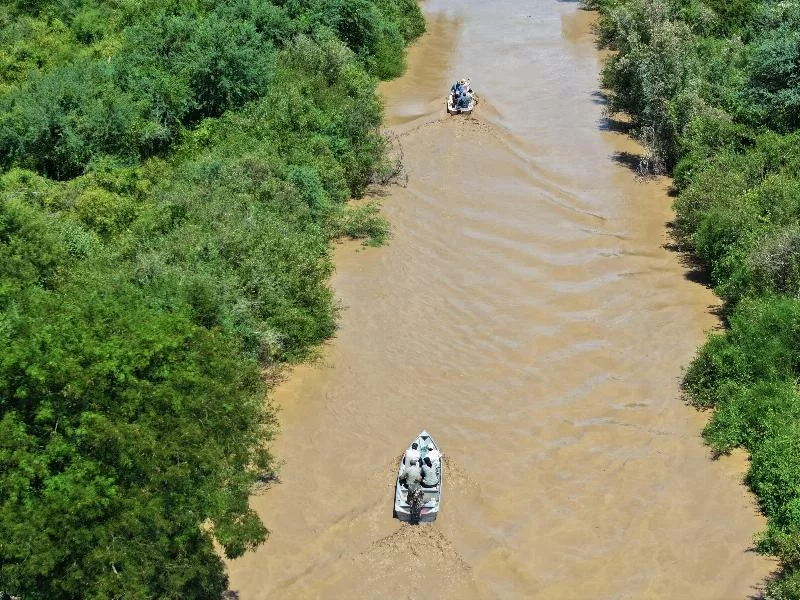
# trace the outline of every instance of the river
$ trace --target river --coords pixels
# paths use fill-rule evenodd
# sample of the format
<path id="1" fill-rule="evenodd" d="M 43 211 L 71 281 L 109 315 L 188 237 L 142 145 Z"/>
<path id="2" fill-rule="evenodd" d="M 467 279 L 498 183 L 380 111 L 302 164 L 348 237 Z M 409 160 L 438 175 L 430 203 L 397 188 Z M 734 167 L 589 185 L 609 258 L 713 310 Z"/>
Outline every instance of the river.
<path id="1" fill-rule="evenodd" d="M 750 597 L 775 565 L 751 550 L 753 535 L 765 526 L 741 480 L 747 462 L 740 454 L 713 462 L 699 435 L 707 417 L 682 403 L 679 390 L 680 375 L 708 330 L 719 326 L 716 297 L 668 246 L 666 223 L 672 218 L 667 180 L 639 181 L 629 165 L 640 149 L 603 116 L 597 85 L 602 56 L 593 46 L 592 16 L 572 2 L 552 0 L 426 0 L 428 33 L 410 49 L 408 74 L 379 88 L 386 103 L 386 125 L 400 136 L 409 178 L 407 187 L 392 187 L 381 200 L 394 232 L 388 247 L 362 250 L 353 243 L 337 246 L 334 288 L 342 304 L 340 329 L 317 363 L 297 367 L 274 395 L 283 429 L 273 448 L 283 464 L 280 483 L 251 501 L 272 532 L 267 544 L 229 565 L 231 596 L 242 600 L 308 598 L 744 599 Z M 390 518 L 396 461 L 405 446 L 423 427 L 432 433 L 447 456 L 442 511 L 436 524 L 410 527 Z M 451 80 L 469 75 L 481 100 L 472 118 L 446 116 L 443 101 Z"/>

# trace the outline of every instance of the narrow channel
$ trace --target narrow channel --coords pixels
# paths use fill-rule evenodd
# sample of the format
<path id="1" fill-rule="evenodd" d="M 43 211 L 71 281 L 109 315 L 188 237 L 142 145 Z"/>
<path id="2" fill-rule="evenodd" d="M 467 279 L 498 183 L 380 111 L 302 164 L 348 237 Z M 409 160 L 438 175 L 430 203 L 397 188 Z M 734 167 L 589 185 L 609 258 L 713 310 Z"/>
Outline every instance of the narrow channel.
<path id="1" fill-rule="evenodd" d="M 229 565 L 231 590 L 242 600 L 273 598 L 632 598 L 743 599 L 753 595 L 773 564 L 750 550 L 754 534 L 765 525 L 740 480 L 746 464 L 739 455 L 713 462 L 699 435 L 706 417 L 680 402 L 680 375 L 707 331 L 718 326 L 717 299 L 668 248 L 666 224 L 671 218 L 668 181 L 640 181 L 627 163 L 641 150 L 604 117 L 597 82 L 602 58 L 592 43 L 592 14 L 580 10 L 576 2 L 552 0 L 426 0 L 428 32 L 410 51 L 407 75 L 380 88 L 386 104 L 386 125 L 400 137 L 409 179 L 406 187 L 393 187 L 380 199 L 394 230 L 389 246 L 373 250 L 346 243 L 337 248 L 334 288 L 342 303 L 340 330 L 316 364 L 299 366 L 275 393 L 283 428 L 274 450 L 284 462 L 280 484 L 251 501 L 273 533 L 266 545 Z M 425 427 L 445 451 L 447 468 L 441 515 L 435 524 L 411 528 L 391 519 L 393 476 L 404 445 Z M 468 75 L 481 100 L 472 118 L 445 116 L 443 101 L 451 80 Z"/>

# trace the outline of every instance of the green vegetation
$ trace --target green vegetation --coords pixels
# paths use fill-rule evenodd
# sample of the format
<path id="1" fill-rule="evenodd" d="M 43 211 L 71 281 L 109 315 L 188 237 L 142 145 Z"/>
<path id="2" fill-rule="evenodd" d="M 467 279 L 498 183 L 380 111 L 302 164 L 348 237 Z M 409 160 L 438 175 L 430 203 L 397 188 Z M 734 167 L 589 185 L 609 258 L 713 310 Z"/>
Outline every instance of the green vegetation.
<path id="1" fill-rule="evenodd" d="M 377 80 L 402 73 L 405 45 L 424 31 L 424 21 L 414 0 L 13 0 L 0 7 L 0 347 L 0 589 L 28 600 L 79 598 L 216 598 L 226 589 L 226 576 L 215 543 L 233 558 L 265 541 L 268 531 L 248 505 L 250 491 L 276 476 L 267 444 L 277 431 L 274 410 L 266 403 L 261 369 L 280 361 L 299 360 L 335 330 L 335 306 L 326 281 L 331 271 L 330 241 L 341 234 L 381 242 L 389 231 L 373 205 L 348 208 L 346 199 L 361 196 L 371 182 L 387 180 L 398 168 L 378 130 L 383 113 L 375 92 Z"/>
<path id="2" fill-rule="evenodd" d="M 686 373 L 684 388 L 696 406 L 715 410 L 704 433 L 709 444 L 720 454 L 741 446 L 750 452 L 751 461 L 747 479 L 768 519 L 768 530 L 760 535 L 757 548 L 780 557 L 783 569 L 764 593 L 771 600 L 800 599 L 800 307 L 800 2 L 793 0 L 587 0 L 584 4 L 601 12 L 597 33 L 601 44 L 615 51 L 605 66 L 601 80 L 609 92 L 609 110 L 629 113 L 635 133 L 650 150 L 646 163 L 653 170 L 673 173 L 677 192 L 675 232 L 680 243 L 695 253 L 707 267 L 714 289 L 725 300 L 726 334 L 711 336 Z"/>

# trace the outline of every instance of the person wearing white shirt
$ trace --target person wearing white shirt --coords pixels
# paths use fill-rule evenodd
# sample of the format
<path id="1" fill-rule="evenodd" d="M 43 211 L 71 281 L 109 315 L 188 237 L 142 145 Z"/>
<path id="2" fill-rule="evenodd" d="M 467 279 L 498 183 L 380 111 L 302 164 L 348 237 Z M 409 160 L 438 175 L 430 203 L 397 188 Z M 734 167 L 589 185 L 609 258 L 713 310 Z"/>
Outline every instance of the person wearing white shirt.
<path id="1" fill-rule="evenodd" d="M 406 451 L 403 460 L 403 465 L 407 467 L 414 464 L 419 464 L 421 454 L 419 448 L 418 443 L 414 442 Z"/>

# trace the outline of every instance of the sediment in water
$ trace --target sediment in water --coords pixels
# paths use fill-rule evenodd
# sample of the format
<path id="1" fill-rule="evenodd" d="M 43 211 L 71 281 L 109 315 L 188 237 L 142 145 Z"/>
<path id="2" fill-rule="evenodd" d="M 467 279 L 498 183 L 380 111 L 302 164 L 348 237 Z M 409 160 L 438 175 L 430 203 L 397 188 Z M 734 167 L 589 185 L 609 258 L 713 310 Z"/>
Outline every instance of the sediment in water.
<path id="1" fill-rule="evenodd" d="M 242 599 L 342 597 L 357 591 L 365 597 L 745 598 L 771 569 L 771 562 L 749 551 L 752 534 L 764 525 L 740 481 L 744 466 L 738 457 L 712 463 L 699 435 L 705 418 L 679 402 L 679 378 L 705 331 L 718 325 L 712 291 L 690 280 L 678 256 L 666 249 L 665 225 L 672 217 L 665 179 L 640 183 L 621 158 L 641 150 L 604 120 L 596 92 L 599 60 L 590 35 L 590 17 L 571 2 L 426 2 L 430 31 L 411 51 L 407 75 L 380 88 L 387 102 L 387 126 L 401 135 L 410 183 L 382 200 L 394 231 L 389 247 L 357 253 L 349 243 L 338 247 L 333 285 L 343 304 L 340 330 L 321 364 L 300 367 L 276 393 L 284 431 L 274 450 L 286 461 L 280 485 L 252 502 L 274 534 L 260 550 L 231 564 L 231 587 Z M 389 465 L 410 437 L 425 427 L 459 468 L 445 483 L 441 516 L 432 527 L 410 529 L 391 519 L 393 468 L 376 479 L 373 465 Z M 482 101 L 471 117 L 444 118 L 444 97 L 452 78 L 469 75 Z"/>

